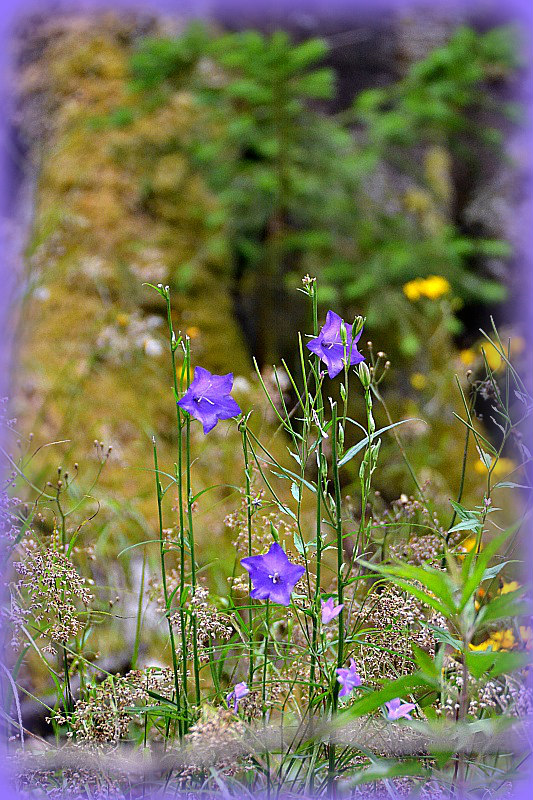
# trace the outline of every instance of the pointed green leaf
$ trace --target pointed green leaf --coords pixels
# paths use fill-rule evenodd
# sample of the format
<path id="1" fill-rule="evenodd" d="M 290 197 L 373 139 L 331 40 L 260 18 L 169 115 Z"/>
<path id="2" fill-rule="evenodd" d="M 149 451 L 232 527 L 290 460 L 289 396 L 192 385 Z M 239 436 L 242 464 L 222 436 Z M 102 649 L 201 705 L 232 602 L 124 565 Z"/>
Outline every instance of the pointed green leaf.
<path id="1" fill-rule="evenodd" d="M 518 602 L 527 589 L 525 587 L 521 587 L 517 590 L 494 598 L 487 604 L 483 606 L 477 616 L 477 627 L 488 622 L 506 618 L 512 618 L 530 613 L 530 605 L 525 601 Z"/>
<path id="2" fill-rule="evenodd" d="M 388 701 L 398 697 L 402 698 L 411 693 L 414 688 L 433 686 L 435 683 L 419 672 L 409 675 L 405 675 L 393 681 L 388 682 L 386 686 L 376 691 L 373 691 L 361 698 L 354 701 L 350 707 L 338 715 L 338 721 L 341 726 L 349 719 L 371 713 Z"/>
<path id="3" fill-rule="evenodd" d="M 370 438 L 367 436 L 357 444 L 350 448 L 348 450 L 338 463 L 339 468 L 343 466 L 357 455 L 362 450 L 368 445 Z M 409 419 L 402 420 L 377 430 L 372 436 L 372 440 L 374 440 L 385 432 L 408 422 L 415 421 L 420 421 L 424 422 L 426 421 L 416 418 L 411 418 Z"/>

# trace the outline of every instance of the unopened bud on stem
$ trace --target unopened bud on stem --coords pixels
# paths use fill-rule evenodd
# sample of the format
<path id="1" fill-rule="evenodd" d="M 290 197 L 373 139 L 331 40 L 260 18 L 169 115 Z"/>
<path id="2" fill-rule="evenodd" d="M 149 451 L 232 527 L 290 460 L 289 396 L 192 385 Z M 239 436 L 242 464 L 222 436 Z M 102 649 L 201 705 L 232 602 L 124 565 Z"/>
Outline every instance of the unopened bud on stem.
<path id="1" fill-rule="evenodd" d="M 352 332 L 354 338 L 359 334 L 363 327 L 365 322 L 365 318 L 361 316 L 356 316 L 353 323 Z"/>
<path id="2" fill-rule="evenodd" d="M 358 373 L 361 383 L 366 390 L 370 385 L 371 381 L 371 377 L 369 369 L 365 362 L 361 362 L 358 367 Z"/>
<path id="3" fill-rule="evenodd" d="M 344 321 L 341 321 L 340 330 L 341 341 L 344 346 L 346 346 L 347 342 L 347 334 L 346 327 Z"/>

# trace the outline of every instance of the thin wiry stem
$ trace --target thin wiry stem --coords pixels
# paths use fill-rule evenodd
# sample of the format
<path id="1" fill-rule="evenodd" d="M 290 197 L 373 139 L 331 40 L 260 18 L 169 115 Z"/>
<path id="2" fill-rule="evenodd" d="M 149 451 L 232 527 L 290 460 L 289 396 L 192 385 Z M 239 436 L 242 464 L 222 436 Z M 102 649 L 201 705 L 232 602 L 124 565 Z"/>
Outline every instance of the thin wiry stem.
<path id="1" fill-rule="evenodd" d="M 310 673 L 309 704 L 311 705 L 315 689 L 316 658 L 318 642 L 318 633 L 320 622 L 321 565 L 322 559 L 322 477 L 323 463 L 322 440 L 322 430 L 318 430 L 319 440 L 317 448 L 316 512 L 315 517 L 316 549 L 316 574 L 314 604 L 314 611 L 312 619 L 312 643 Z M 320 377 L 320 358 L 315 355 L 315 392 L 316 412 L 319 428 L 323 429 L 324 415 L 322 392 L 322 383 Z M 310 287 L 312 295 L 313 335 L 318 337 L 318 302 L 315 280 Z"/>
<path id="2" fill-rule="evenodd" d="M 178 436 L 178 459 L 175 468 L 175 476 L 178 488 L 178 509 L 179 531 L 180 562 L 179 577 L 179 612 L 180 616 L 182 675 L 183 697 L 184 703 L 187 704 L 188 663 L 186 622 L 183 604 L 185 585 L 185 527 L 183 489 L 183 417 L 178 403 L 179 395 L 176 360 L 175 353 L 179 342 L 176 338 L 173 327 L 169 291 L 167 287 L 165 294 L 167 313 L 167 321 L 171 358 L 174 397 Z"/>
<path id="3" fill-rule="evenodd" d="M 158 513 L 161 572 L 165 607 L 165 616 L 168 624 L 174 682 L 174 688 L 176 700 L 176 704 L 180 710 L 180 691 L 178 675 L 178 668 L 174 635 L 170 612 L 165 561 L 165 546 L 163 530 L 162 501 L 162 487 L 159 477 L 159 473 L 156 442 L 153 436 L 153 451 Z M 183 734 L 182 720 L 180 711 L 178 711 L 178 726 L 180 741 Z"/>
<path id="4" fill-rule="evenodd" d="M 191 575 L 192 597 L 194 599 L 197 583 L 196 572 L 195 545 L 193 523 L 193 498 L 191 486 L 191 434 L 190 430 L 191 422 L 190 417 L 187 413 L 186 420 L 186 485 L 189 547 L 191 563 Z M 196 703 L 199 707 L 201 700 L 199 670 L 197 623 L 196 610 L 191 610 L 192 620 L 193 660 L 193 666 Z M 191 381 L 190 374 L 190 342 L 187 336 L 185 347 L 185 360 L 187 387 L 189 387 Z"/>
<path id="5" fill-rule="evenodd" d="M 245 471 L 246 505 L 247 539 L 248 549 L 248 557 L 252 557 L 252 507 L 250 465 L 248 455 L 247 428 L 247 419 L 244 419 L 241 425 L 242 443 Z M 249 685 L 251 686 L 253 681 L 254 667 L 254 641 L 253 618 L 253 600 L 250 595 L 249 604 L 250 602 L 248 619 L 249 629 L 249 651 L 248 655 L 249 659 L 249 667 L 248 672 L 249 678 Z M 249 593 L 251 596 L 252 587 L 252 583 L 250 574 L 248 574 L 248 581 Z"/>

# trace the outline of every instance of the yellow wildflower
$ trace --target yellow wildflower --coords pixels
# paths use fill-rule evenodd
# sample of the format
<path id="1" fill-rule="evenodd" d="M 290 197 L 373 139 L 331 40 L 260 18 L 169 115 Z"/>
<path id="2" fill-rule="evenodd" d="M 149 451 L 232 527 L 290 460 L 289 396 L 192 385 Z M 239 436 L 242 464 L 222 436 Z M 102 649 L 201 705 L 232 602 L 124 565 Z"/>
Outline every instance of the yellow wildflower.
<path id="1" fill-rule="evenodd" d="M 470 552 L 475 548 L 477 540 L 475 536 L 470 536 L 462 541 L 459 546 L 464 549 L 466 553 Z M 481 545 L 480 550 L 483 549 Z"/>
<path id="2" fill-rule="evenodd" d="M 421 287 L 423 283 L 422 279 L 416 279 L 406 283 L 403 287 L 403 291 L 406 297 L 412 302 L 418 300 L 422 296 Z"/>
<path id="3" fill-rule="evenodd" d="M 404 293 L 409 300 L 414 301 L 419 300 L 422 295 L 432 300 L 437 299 L 450 291 L 451 287 L 447 279 L 442 276 L 432 275 L 425 279 L 417 278 L 404 284 L 403 289 Z"/>
<path id="4" fill-rule="evenodd" d="M 478 460 L 477 460 L 474 466 L 474 469 L 476 473 L 483 475 L 487 472 L 487 467 L 485 463 L 480 459 Z"/>
<path id="5" fill-rule="evenodd" d="M 492 476 L 499 477 L 507 475 L 516 470 L 516 464 L 512 459 L 504 457 L 500 457 L 492 468 Z M 487 468 L 483 461 L 480 459 L 474 464 L 474 470 L 479 474 L 483 475 L 487 473 Z"/>
<path id="6" fill-rule="evenodd" d="M 423 294 L 430 299 L 437 299 L 450 291 L 451 287 L 447 279 L 442 276 L 431 275 L 427 278 L 424 284 L 422 291 Z"/>
<path id="7" fill-rule="evenodd" d="M 460 359 L 465 366 L 469 366 L 473 364 L 476 359 L 476 354 L 474 350 L 470 348 L 459 351 L 461 352 L 459 354 Z"/>
<path id="8" fill-rule="evenodd" d="M 517 644 L 512 629 L 507 629 L 505 630 L 494 632 L 489 638 L 489 642 L 491 642 L 494 650 L 510 650 Z"/>
<path id="9" fill-rule="evenodd" d="M 487 341 L 482 341 L 479 346 L 479 352 L 483 348 L 490 369 L 494 371 L 502 370 L 506 367 L 506 362 L 501 356 L 498 348 L 493 344 Z M 510 352 L 511 358 L 521 354 L 525 348 L 526 342 L 522 336 L 517 336 L 510 339 Z M 507 352 L 507 345 L 504 343 L 504 351 Z"/>
<path id="10" fill-rule="evenodd" d="M 491 640 L 490 639 L 486 639 L 486 640 L 477 645 L 473 645 L 471 642 L 469 645 L 470 650 L 475 651 L 486 651 L 493 644 Z"/>
<path id="11" fill-rule="evenodd" d="M 512 472 L 516 469 L 516 464 L 511 458 L 501 457 L 497 462 L 494 467 L 493 474 L 497 476 L 507 475 Z"/>
<path id="12" fill-rule="evenodd" d="M 482 347 L 483 348 L 488 365 L 491 370 L 495 371 L 499 369 L 502 365 L 502 359 L 500 354 L 496 347 L 490 343 L 485 341 L 480 346 L 480 351 Z"/>
<path id="13" fill-rule="evenodd" d="M 472 651 L 486 651 L 490 646 L 494 652 L 501 650 L 510 650 L 514 648 L 516 644 L 515 636 L 511 629 L 505 629 L 507 630 L 496 631 L 489 636 L 489 638 L 477 645 L 470 644 L 469 646 Z"/>
<path id="14" fill-rule="evenodd" d="M 501 595 L 515 591 L 520 588 L 520 584 L 516 581 L 512 581 L 507 583 L 504 582 L 499 591 Z"/>
<path id="15" fill-rule="evenodd" d="M 199 327 L 195 326 L 191 326 L 186 329 L 186 333 L 189 338 L 193 339 L 197 337 L 200 333 Z"/>
<path id="16" fill-rule="evenodd" d="M 427 379 L 425 375 L 419 372 L 411 374 L 410 380 L 412 387 L 417 390 L 422 391 L 427 385 Z"/>

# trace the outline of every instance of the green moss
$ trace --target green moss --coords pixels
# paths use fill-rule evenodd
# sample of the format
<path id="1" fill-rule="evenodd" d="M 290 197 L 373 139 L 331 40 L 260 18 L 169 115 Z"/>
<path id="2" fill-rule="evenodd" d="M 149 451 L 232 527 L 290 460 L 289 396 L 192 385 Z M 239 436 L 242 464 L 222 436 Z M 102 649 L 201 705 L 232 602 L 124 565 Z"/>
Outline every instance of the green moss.
<path id="1" fill-rule="evenodd" d="M 130 53 L 122 41 L 106 29 L 65 33 L 51 43 L 42 60 L 50 75 L 49 93 L 57 100 L 54 133 L 43 156 L 37 192 L 33 237 L 27 251 L 32 277 L 49 295 L 43 300 L 29 294 L 22 313 L 20 364 L 15 402 L 21 430 L 33 430 L 39 443 L 69 438 L 71 444 L 45 450 L 38 461 L 40 476 L 52 476 L 59 461 L 88 459 L 94 438 L 113 444 L 115 453 L 104 471 L 100 491 L 120 504 L 130 504 L 152 526 L 155 518 L 150 436 L 155 432 L 160 448 L 160 461 L 169 470 L 176 459 L 175 422 L 164 323 L 149 334 L 164 351 L 150 356 L 137 341 L 129 352 L 113 353 L 113 347 L 102 347 L 102 335 L 127 336 L 134 319 L 140 324 L 163 314 L 157 294 L 141 284 L 163 281 L 172 285 L 175 327 L 191 331 L 195 359 L 214 372 L 251 376 L 251 363 L 234 316 L 229 288 L 230 267 L 225 254 L 207 245 L 213 231 L 204 222 L 216 205 L 198 175 L 192 173 L 182 157 L 174 154 L 155 161 L 142 155 L 157 149 L 169 137 L 185 137 L 194 117 L 188 96 L 177 92 L 175 101 L 126 127 L 97 129 L 89 123 L 95 116 L 132 102 L 124 68 Z M 222 482 L 241 483 L 240 438 L 234 424 L 224 424 L 227 434 L 202 441 L 202 453 L 194 473 L 198 489 L 212 482 L 213 463 L 224 464 Z M 114 523 L 124 537 L 134 536 L 128 515 Z M 116 555 L 116 535 L 107 538 L 106 555 Z M 150 183 L 148 203 L 142 199 L 145 181 Z M 220 508 L 217 512 L 217 531 L 223 533 Z"/>

